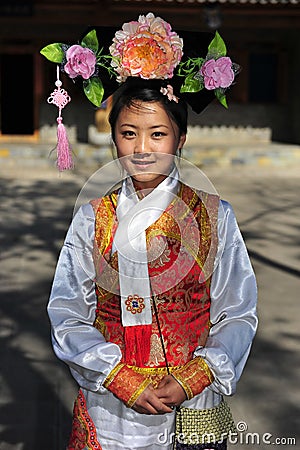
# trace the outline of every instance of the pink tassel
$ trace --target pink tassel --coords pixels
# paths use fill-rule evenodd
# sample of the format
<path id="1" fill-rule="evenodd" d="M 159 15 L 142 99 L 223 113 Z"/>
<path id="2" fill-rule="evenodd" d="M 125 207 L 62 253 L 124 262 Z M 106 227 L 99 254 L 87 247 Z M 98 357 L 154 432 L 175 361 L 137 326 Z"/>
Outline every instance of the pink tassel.
<path id="1" fill-rule="evenodd" d="M 62 84 L 59 78 L 59 66 L 57 66 L 57 79 L 55 83 L 57 88 L 51 94 L 47 101 L 53 104 L 58 107 L 59 111 L 59 115 L 57 119 L 58 126 L 57 129 L 57 144 L 56 148 L 57 152 L 57 166 L 60 171 L 68 170 L 74 167 L 70 145 L 68 140 L 66 131 L 65 127 L 62 122 L 62 118 L 61 113 L 62 109 L 72 100 L 65 90 L 61 88 Z"/>
<path id="2" fill-rule="evenodd" d="M 74 168 L 74 163 L 73 163 L 71 150 L 66 131 L 65 127 L 62 122 L 62 117 L 58 117 L 57 120 L 58 124 L 57 131 L 57 148 L 56 146 L 57 154 L 57 166 L 60 171 L 68 170 Z"/>

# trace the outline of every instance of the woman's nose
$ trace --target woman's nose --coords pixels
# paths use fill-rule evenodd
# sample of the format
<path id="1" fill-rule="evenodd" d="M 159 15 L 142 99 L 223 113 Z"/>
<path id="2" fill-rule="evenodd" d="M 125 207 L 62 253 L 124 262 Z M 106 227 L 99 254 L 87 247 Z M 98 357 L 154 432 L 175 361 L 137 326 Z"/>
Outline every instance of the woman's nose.
<path id="1" fill-rule="evenodd" d="M 135 153 L 148 153 L 149 151 L 149 146 L 147 142 L 147 140 L 145 136 L 138 136 L 135 143 Z"/>

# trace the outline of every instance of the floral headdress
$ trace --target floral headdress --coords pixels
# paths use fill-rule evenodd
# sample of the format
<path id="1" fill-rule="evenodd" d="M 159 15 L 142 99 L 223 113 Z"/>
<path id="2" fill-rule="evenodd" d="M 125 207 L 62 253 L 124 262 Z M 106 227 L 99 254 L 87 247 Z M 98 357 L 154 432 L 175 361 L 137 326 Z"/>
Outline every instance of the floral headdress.
<path id="1" fill-rule="evenodd" d="M 149 13 L 145 16 L 140 14 L 138 20 L 123 24 L 121 30 L 97 26 L 99 41 L 96 29 L 89 31 L 78 44 L 70 45 L 59 43 L 49 44 L 40 51 L 47 59 L 59 65 L 61 70 L 72 79 L 82 78 L 85 96 L 97 107 L 129 77 L 138 77 L 144 79 L 162 79 L 162 85 L 161 91 L 171 101 L 178 101 L 178 97 L 183 97 L 196 112 L 200 112 L 212 99 L 213 92 L 223 106 L 227 107 L 225 92 L 231 86 L 239 67 L 226 55 L 226 45 L 217 31 L 209 44 L 205 55 L 195 54 L 195 50 L 207 39 L 207 33 L 180 32 L 184 39 L 171 29 L 171 25 L 159 17 L 155 17 L 153 13 Z M 203 101 L 195 94 L 200 93 Z M 107 41 L 107 31 L 110 35 Z"/>

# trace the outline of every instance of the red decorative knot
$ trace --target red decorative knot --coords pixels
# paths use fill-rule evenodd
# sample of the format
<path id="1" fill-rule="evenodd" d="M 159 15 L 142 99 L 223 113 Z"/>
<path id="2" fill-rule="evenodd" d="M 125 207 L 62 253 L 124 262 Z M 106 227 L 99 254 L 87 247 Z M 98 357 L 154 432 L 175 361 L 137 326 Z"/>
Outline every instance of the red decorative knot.
<path id="1" fill-rule="evenodd" d="M 144 299 L 145 298 L 139 297 L 140 296 L 136 294 L 134 295 L 129 295 L 126 301 L 125 300 L 126 310 L 131 312 L 132 314 L 141 313 L 144 308 L 145 308 Z"/>

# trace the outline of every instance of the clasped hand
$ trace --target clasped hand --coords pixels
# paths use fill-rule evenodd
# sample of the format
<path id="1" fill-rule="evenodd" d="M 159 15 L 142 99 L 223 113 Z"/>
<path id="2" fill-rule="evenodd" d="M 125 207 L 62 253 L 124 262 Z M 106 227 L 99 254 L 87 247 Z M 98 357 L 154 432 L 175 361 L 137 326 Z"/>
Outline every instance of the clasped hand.
<path id="1" fill-rule="evenodd" d="M 181 386 L 171 375 L 166 375 L 161 381 L 156 389 L 150 384 L 140 395 L 137 399 L 132 407 L 136 411 L 142 414 L 163 414 L 172 412 L 172 407 L 180 405 L 186 398 L 185 392 Z"/>

